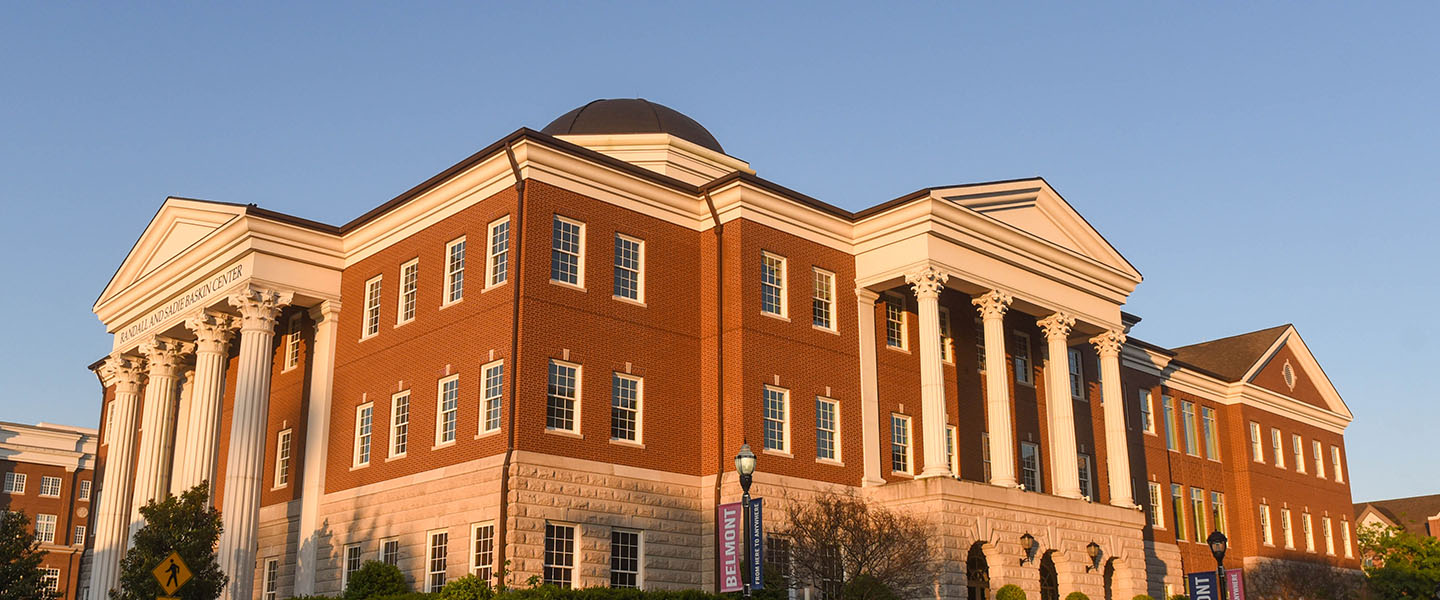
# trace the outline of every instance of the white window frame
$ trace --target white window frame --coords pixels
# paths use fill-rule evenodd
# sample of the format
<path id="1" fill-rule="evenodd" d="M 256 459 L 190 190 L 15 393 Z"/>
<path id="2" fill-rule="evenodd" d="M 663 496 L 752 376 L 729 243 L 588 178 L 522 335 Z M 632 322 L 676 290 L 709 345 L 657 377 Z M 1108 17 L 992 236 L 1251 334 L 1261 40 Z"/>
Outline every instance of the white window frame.
<path id="1" fill-rule="evenodd" d="M 362 318 L 362 340 L 368 339 L 378 334 L 379 330 L 379 320 L 381 309 L 381 296 L 383 289 L 383 275 L 377 275 L 365 281 L 365 297 Z"/>
<path id="2" fill-rule="evenodd" d="M 585 261 L 586 239 L 586 223 L 565 217 L 556 214 L 552 222 L 551 269 L 550 283 L 585 290 Z M 556 248 L 555 241 L 555 223 L 564 223 L 578 228 L 578 249 L 574 254 L 576 266 L 575 277 L 576 281 L 571 282 L 554 278 L 555 268 L 554 252 L 560 252 L 568 255 L 573 253 Z"/>
<path id="3" fill-rule="evenodd" d="M 646 259 L 645 240 L 616 232 L 615 237 L 616 246 L 613 261 L 613 268 L 633 272 L 635 276 L 635 297 L 630 297 L 619 294 L 617 288 L 619 284 L 618 280 L 612 281 L 612 298 L 617 300 L 645 304 L 645 265 Z M 622 241 L 635 244 L 637 248 L 637 264 L 635 269 L 620 265 L 619 242 Z"/>
<path id="4" fill-rule="evenodd" d="M 1218 415 L 1214 408 L 1201 405 L 1199 409 L 1200 426 L 1203 450 L 1206 458 L 1217 462 L 1221 460 L 1219 434 Z"/>
<path id="5" fill-rule="evenodd" d="M 1186 499 L 1183 485 L 1175 483 L 1171 483 L 1170 488 L 1170 502 L 1172 510 L 1176 514 L 1173 520 L 1174 526 L 1175 538 L 1177 541 L 1189 541 L 1186 537 L 1185 532 L 1186 522 L 1184 514 L 1184 508 L 1186 504 Z"/>
<path id="6" fill-rule="evenodd" d="M 816 267 L 812 267 L 812 327 L 822 330 L 832 332 L 838 332 L 836 308 L 836 273 Z M 826 323 L 816 322 L 822 315 Z"/>
<path id="7" fill-rule="evenodd" d="M 41 475 L 41 484 L 38 495 L 42 497 L 60 497 L 62 490 L 63 480 L 59 477 Z M 53 482 L 53 490 L 49 489 L 52 487 Z"/>
<path id="8" fill-rule="evenodd" d="M 1209 492 L 1211 529 L 1229 535 L 1228 527 L 1229 521 L 1226 512 L 1224 493 L 1219 491 L 1211 490 Z"/>
<path id="9" fill-rule="evenodd" d="M 548 364 L 572 369 L 574 373 L 574 381 L 573 398 L 568 398 L 571 402 L 571 423 L 572 427 L 568 428 L 555 427 L 551 425 L 549 412 L 551 398 L 564 398 L 560 396 L 554 396 L 549 393 L 549 383 L 550 369 L 547 364 L 547 395 L 545 432 L 559 432 L 577 434 L 581 433 L 581 426 L 583 390 L 583 365 L 552 359 L 550 359 Z"/>
<path id="10" fill-rule="evenodd" d="M 1330 449 L 1331 453 L 1332 469 L 1334 476 L 1334 481 L 1338 483 L 1345 483 L 1344 470 L 1341 463 L 1341 458 L 1340 447 L 1331 444 Z"/>
<path id="11" fill-rule="evenodd" d="M 390 424 L 388 438 L 388 459 L 394 459 L 402 458 L 408 454 L 411 410 L 411 390 L 406 390 L 392 394 L 390 412 Z"/>
<path id="12" fill-rule="evenodd" d="M 991 455 L 989 434 L 987 430 L 980 432 L 981 441 L 982 474 L 986 483 L 991 481 L 993 474 L 993 464 Z"/>
<path id="13" fill-rule="evenodd" d="M 913 476 L 915 469 L 913 457 L 914 441 L 913 434 L 912 417 L 898 413 L 891 413 L 890 430 L 891 434 L 890 447 L 890 468 L 891 474 Z M 902 469 L 896 469 L 895 459 L 897 455 L 895 451 L 898 446 L 902 449 L 905 462 Z M 903 434 L 903 439 L 897 437 L 897 433 Z"/>
<path id="14" fill-rule="evenodd" d="M 102 445 L 108 445 L 108 441 L 113 427 L 114 407 L 115 401 L 112 400 L 105 403 L 105 423 L 104 434 L 102 435 L 101 442 Z"/>
<path id="15" fill-rule="evenodd" d="M 58 515 L 52 514 L 36 514 L 34 523 L 35 537 L 37 541 L 52 544 L 56 544 L 56 539 L 58 524 Z"/>
<path id="16" fill-rule="evenodd" d="M 772 385 L 764 385 L 762 392 L 762 453 L 777 453 L 787 456 L 791 455 L 791 442 L 790 427 L 792 411 L 790 401 L 790 390 Z M 771 418 L 768 412 L 771 392 L 779 395 L 782 414 L 780 419 Z M 770 444 L 769 427 L 771 422 L 779 422 L 780 447 L 772 448 Z"/>
<path id="17" fill-rule="evenodd" d="M 290 477 L 289 471 L 293 455 L 292 443 L 293 431 L 290 427 L 277 432 L 276 443 L 276 457 L 272 489 L 287 488 Z"/>
<path id="18" fill-rule="evenodd" d="M 509 250 L 512 237 L 509 225 L 511 218 L 507 215 L 501 218 L 491 222 L 487 226 L 487 237 L 486 284 L 485 289 L 490 289 L 508 283 L 510 271 Z M 503 248 L 497 248 L 497 229 L 503 226 L 505 230 L 503 242 Z"/>
<path id="19" fill-rule="evenodd" d="M 279 561 L 275 558 L 268 558 L 264 560 L 264 566 L 262 570 L 262 580 L 261 584 L 262 600 L 278 600 Z"/>
<path id="20" fill-rule="evenodd" d="M 885 327 L 885 343 L 887 348 L 899 351 L 908 352 L 908 314 L 903 296 L 890 292 L 884 295 L 883 301 L 885 313 L 884 317 Z M 897 324 L 898 345 L 892 342 L 890 334 L 890 327 L 892 323 Z M 892 309 L 898 316 L 898 320 L 891 317 Z"/>
<path id="21" fill-rule="evenodd" d="M 1081 401 L 1085 400 L 1085 391 L 1084 368 L 1083 354 L 1080 348 L 1070 347 L 1067 350 L 1067 361 L 1069 368 L 1069 383 L 1072 400 Z"/>
<path id="22" fill-rule="evenodd" d="M 1261 428 L 1258 422 L 1249 421 L 1249 433 L 1252 456 L 1252 461 L 1261 464 L 1265 463 L 1264 452 L 1264 445 L 1261 436 Z"/>
<path id="23" fill-rule="evenodd" d="M 389 537 L 380 539 L 378 561 L 394 566 L 398 566 L 401 549 L 400 542 L 398 537 Z M 393 555 L 393 562 L 389 557 L 392 546 L 394 550 Z"/>
<path id="24" fill-rule="evenodd" d="M 1284 538 L 1284 547 L 1287 549 L 1295 549 L 1294 533 L 1293 528 L 1293 523 L 1290 517 L 1290 510 L 1287 508 L 1281 508 L 1281 527 Z"/>
<path id="25" fill-rule="evenodd" d="M 374 423 L 373 402 L 366 402 L 356 407 L 352 468 L 359 468 L 368 466 L 373 455 L 373 427 Z M 365 423 L 367 417 L 369 422 Z"/>
<path id="26" fill-rule="evenodd" d="M 1034 486 L 1027 486 L 1025 490 L 1040 493 L 1044 493 L 1043 466 L 1043 457 L 1039 443 L 1023 441 L 1019 444 L 1020 472 L 1020 477 L 1022 484 L 1024 483 L 1026 470 L 1034 470 Z M 1025 452 L 1027 448 L 1032 449 L 1034 460 L 1033 469 L 1027 469 L 1026 465 Z"/>
<path id="27" fill-rule="evenodd" d="M 940 348 L 942 361 L 948 364 L 954 364 L 954 353 L 951 315 L 948 308 L 942 306 L 938 308 L 938 317 L 941 340 Z"/>
<path id="28" fill-rule="evenodd" d="M 1315 553 L 1317 548 L 1314 533 L 1313 522 L 1311 513 L 1307 512 L 1302 512 L 1302 528 L 1306 544 L 1306 552 Z"/>
<path id="29" fill-rule="evenodd" d="M 1147 482 L 1151 521 L 1151 525 L 1153 529 L 1165 529 L 1165 520 L 1163 496 L 1163 490 L 1158 482 L 1151 481 Z"/>
<path id="30" fill-rule="evenodd" d="M 1291 447 L 1295 462 L 1295 471 L 1298 473 L 1306 473 L 1306 463 L 1303 444 L 1303 438 L 1298 434 L 1292 434 L 1291 437 L 1292 442 Z"/>
<path id="31" fill-rule="evenodd" d="M 300 342 L 301 314 L 297 312 L 291 315 L 287 321 L 287 332 L 285 338 L 285 350 L 283 360 L 283 367 L 282 372 L 287 372 L 299 367 L 299 352 Z"/>
<path id="32" fill-rule="evenodd" d="M 1284 469 L 1286 466 L 1284 456 L 1283 436 L 1278 428 L 1271 428 L 1271 440 L 1272 450 L 1274 457 L 1275 467 Z"/>
<path id="33" fill-rule="evenodd" d="M 946 425 L 947 437 L 947 463 L 953 476 L 957 478 L 961 478 L 960 467 L 956 450 L 959 444 L 958 429 L 955 425 Z"/>
<path id="34" fill-rule="evenodd" d="M 418 304 L 418 257 L 401 265 L 399 271 L 399 286 L 397 298 L 397 318 L 396 327 L 413 321 L 416 316 Z"/>
<path id="35" fill-rule="evenodd" d="M 446 243 L 445 250 L 445 270 L 444 287 L 442 291 L 442 308 L 464 300 L 465 269 L 466 256 L 468 248 L 465 235 Z"/>
<path id="36" fill-rule="evenodd" d="M 1268 504 L 1262 503 L 1259 505 L 1260 511 L 1260 517 L 1259 524 L 1261 528 L 1262 539 L 1262 543 L 1267 546 L 1274 546 L 1274 538 L 1270 514 L 1270 508 Z"/>
<path id="37" fill-rule="evenodd" d="M 92 480 L 82 480 L 78 482 L 78 490 L 77 501 L 90 501 L 92 490 Z"/>
<path id="38" fill-rule="evenodd" d="M 19 473 L 11 472 L 5 474 L 4 489 L 5 493 L 21 495 L 25 494 L 25 489 L 28 477 L 26 473 Z"/>
<path id="39" fill-rule="evenodd" d="M 1093 501 L 1096 497 L 1095 492 L 1095 475 L 1093 459 L 1091 455 L 1083 453 L 1078 453 L 1077 458 L 1078 478 L 1082 494 Z"/>
<path id="40" fill-rule="evenodd" d="M 1196 405 L 1191 401 L 1181 400 L 1180 407 L 1181 432 L 1185 447 L 1184 453 L 1193 456 L 1202 456 L 1201 442 L 1196 421 L 1197 416 Z"/>
<path id="41" fill-rule="evenodd" d="M 816 396 L 816 458 L 817 462 L 836 463 L 842 463 L 840 437 L 840 406 L 838 400 L 823 396 Z M 822 431 L 828 433 L 830 437 L 830 457 L 821 457 L 820 434 Z M 822 427 L 821 416 L 821 404 L 828 405 L 831 417 L 829 429 Z"/>
<path id="42" fill-rule="evenodd" d="M 634 586 L 625 586 L 629 589 L 642 589 L 644 585 L 644 536 L 642 530 L 616 527 L 611 529 L 610 542 L 610 587 L 616 587 L 613 576 L 617 573 L 631 573 L 627 571 L 616 571 L 614 554 L 615 544 L 615 533 L 635 535 L 635 571 L 633 571 L 635 578 Z"/>
<path id="43" fill-rule="evenodd" d="M 1011 359 L 1014 370 L 1014 379 L 1017 384 L 1034 387 L 1034 380 L 1032 354 L 1033 350 L 1029 334 L 1018 330 L 1012 330 L 1011 335 L 1015 346 L 1012 352 Z"/>
<path id="44" fill-rule="evenodd" d="M 470 573 L 489 583 L 493 579 L 496 544 L 496 535 L 497 529 L 494 521 L 486 521 L 482 522 L 472 523 L 470 531 L 470 549 L 469 553 Z M 480 532 L 488 527 L 489 564 L 482 564 L 480 545 L 482 541 L 480 537 Z"/>
<path id="45" fill-rule="evenodd" d="M 1326 478 L 1323 445 L 1319 440 L 1312 440 L 1312 453 L 1317 477 L 1322 479 Z"/>
<path id="46" fill-rule="evenodd" d="M 481 366 L 481 397 L 479 433 L 477 437 L 500 431 L 503 425 L 503 401 L 505 385 L 505 374 L 503 358 Z M 498 378 L 497 384 L 492 391 L 492 378 Z M 490 426 L 493 420 L 494 427 Z"/>
<path id="47" fill-rule="evenodd" d="M 788 263 L 785 257 L 766 251 L 762 251 L 761 290 L 761 314 L 763 315 L 788 319 L 788 298 L 787 287 Z M 775 288 L 778 295 L 778 312 L 767 310 L 765 302 L 765 292 L 766 288 Z M 772 267 L 767 264 L 767 260 L 777 261 L 778 265 L 777 283 L 770 283 L 765 281 L 766 271 Z"/>
<path id="48" fill-rule="evenodd" d="M 435 433 L 434 446 L 437 448 L 454 444 L 459 437 L 459 420 L 460 392 L 459 373 L 440 378 L 437 382 Z M 445 410 L 445 394 L 446 386 L 453 383 L 454 393 L 454 409 L 451 418 L 452 424 L 451 439 L 444 439 L 444 427 L 446 420 L 446 414 L 451 411 Z"/>
<path id="49" fill-rule="evenodd" d="M 612 371 L 610 440 L 620 443 L 643 445 L 644 441 L 643 434 L 644 396 L 644 379 L 638 376 Z M 633 439 L 621 438 L 614 435 L 616 426 L 615 413 L 617 409 L 616 402 L 616 386 L 617 380 L 633 381 L 635 385 L 635 405 L 633 411 L 633 429 L 632 433 Z"/>
<path id="50" fill-rule="evenodd" d="M 1191 485 L 1189 498 L 1192 515 L 1194 531 L 1192 533 L 1192 540 L 1198 543 L 1203 542 L 1206 532 L 1210 530 L 1207 523 L 1209 515 L 1206 506 L 1205 490 Z"/>
<path id="51" fill-rule="evenodd" d="M 1162 408 L 1162 416 L 1165 434 L 1165 440 L 1167 451 L 1181 452 L 1180 433 L 1176 431 L 1176 423 L 1175 414 L 1176 410 L 1174 398 L 1171 395 L 1161 394 Z"/>
<path id="52" fill-rule="evenodd" d="M 542 550 L 542 583 L 552 583 L 564 588 L 573 588 L 575 584 L 577 565 L 577 556 L 581 543 L 578 526 L 571 524 L 546 521 Z M 553 551 L 544 549 L 552 544 L 551 539 L 560 540 L 558 536 L 551 536 L 552 529 L 557 533 L 562 530 L 566 530 L 570 532 L 568 539 L 570 546 L 569 552 Z M 548 577 L 550 569 L 565 569 L 565 578 L 552 578 Z M 552 555 L 563 557 L 567 559 L 564 564 L 551 564 Z"/>
<path id="53" fill-rule="evenodd" d="M 348 585 L 348 579 L 353 573 L 358 571 L 364 565 L 363 554 L 363 550 L 360 543 L 346 544 L 343 548 L 341 558 L 341 586 L 342 592 Z M 350 567 L 352 551 L 354 555 L 355 568 L 352 570 Z"/>
<path id="54" fill-rule="evenodd" d="M 448 529 L 426 531 L 426 538 L 427 542 L 424 568 L 425 575 L 423 590 L 429 593 L 437 593 L 448 581 L 448 548 L 449 544 Z M 441 563 L 440 569 L 436 571 L 437 561 Z M 443 538 L 439 544 L 437 538 Z M 440 576 L 437 582 L 436 575 Z M 439 553 L 437 558 L 437 549 Z"/>
<path id="55" fill-rule="evenodd" d="M 1351 536 L 1351 525 L 1348 519 L 1342 519 L 1342 526 L 1341 530 L 1342 536 L 1342 541 L 1344 545 L 1344 556 L 1347 558 L 1353 558 L 1353 546 Z"/>
<path id="56" fill-rule="evenodd" d="M 1156 421 L 1153 409 L 1153 392 L 1149 389 L 1140 389 L 1140 409 L 1142 420 L 1142 425 L 1144 433 L 1154 436 L 1157 435 Z"/>
<path id="57" fill-rule="evenodd" d="M 59 591 L 61 570 L 59 568 L 45 567 L 41 568 L 42 573 L 41 582 L 44 588 L 55 593 Z"/>
<path id="58" fill-rule="evenodd" d="M 1322 533 L 1325 543 L 1327 555 L 1332 556 L 1336 555 L 1333 526 L 1331 518 L 1326 516 L 1321 519 Z"/>
<path id="59" fill-rule="evenodd" d="M 74 535 L 72 539 L 72 545 L 83 546 L 85 542 L 86 538 L 87 529 L 86 525 L 74 525 Z"/>

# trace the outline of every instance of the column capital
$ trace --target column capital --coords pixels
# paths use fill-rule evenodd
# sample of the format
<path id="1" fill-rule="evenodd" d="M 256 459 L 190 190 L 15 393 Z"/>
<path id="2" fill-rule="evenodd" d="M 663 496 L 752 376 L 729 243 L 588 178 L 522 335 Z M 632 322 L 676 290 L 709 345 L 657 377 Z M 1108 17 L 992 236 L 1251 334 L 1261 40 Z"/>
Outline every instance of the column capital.
<path id="1" fill-rule="evenodd" d="M 140 386 L 144 382 L 145 374 L 143 366 L 143 360 L 116 353 L 106 359 L 103 364 L 98 370 L 102 376 L 116 386 L 116 391 L 138 394 Z"/>
<path id="2" fill-rule="evenodd" d="M 1068 337 L 1071 332 L 1076 321 L 1076 319 L 1063 312 L 1058 312 L 1046 317 L 1038 320 L 1037 324 L 1044 332 L 1047 339 L 1053 339 L 1057 338 L 1064 340 Z"/>
<path id="3" fill-rule="evenodd" d="M 928 266 L 906 274 L 904 279 L 911 287 L 918 298 L 938 298 L 940 292 L 948 280 L 948 274 L 932 266 Z"/>
<path id="4" fill-rule="evenodd" d="M 245 331 L 256 331 L 273 332 L 277 318 L 284 306 L 290 304 L 293 299 L 293 292 L 283 292 L 262 288 L 247 287 L 232 294 L 227 298 L 228 302 L 240 312 L 240 330 Z"/>
<path id="5" fill-rule="evenodd" d="M 1098 354 L 1102 357 L 1117 357 L 1120 353 L 1122 347 L 1127 339 L 1123 332 L 1116 330 L 1110 330 L 1088 340 L 1096 347 Z"/>
<path id="6" fill-rule="evenodd" d="M 318 323 L 337 320 L 341 308 L 341 304 L 339 300 L 325 300 L 308 310 L 309 316 Z"/>
<path id="7" fill-rule="evenodd" d="M 185 327 L 197 336 L 196 347 L 197 352 L 226 353 L 228 342 L 232 339 L 237 322 L 235 318 L 225 314 L 208 311 L 201 311 L 186 319 L 184 323 Z"/>
<path id="8" fill-rule="evenodd" d="M 993 290 L 971 300 L 972 304 L 976 306 L 983 319 L 1003 318 L 1013 300 L 1012 296 L 998 290 Z"/>
<path id="9" fill-rule="evenodd" d="M 855 294 L 858 300 L 873 303 L 877 301 L 879 297 L 879 293 L 864 287 L 857 287 L 855 290 Z"/>
<path id="10" fill-rule="evenodd" d="M 194 351 L 194 345 L 165 337 L 155 336 L 140 345 L 140 351 L 146 355 L 147 370 L 150 377 L 159 377 L 163 376 L 176 377 L 186 365 L 185 357 Z"/>

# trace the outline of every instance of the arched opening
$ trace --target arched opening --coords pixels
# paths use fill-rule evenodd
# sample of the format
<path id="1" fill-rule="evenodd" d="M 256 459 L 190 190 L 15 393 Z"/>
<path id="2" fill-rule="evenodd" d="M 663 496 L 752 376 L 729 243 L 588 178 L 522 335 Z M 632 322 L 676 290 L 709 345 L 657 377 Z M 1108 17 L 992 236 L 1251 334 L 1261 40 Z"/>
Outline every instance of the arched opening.
<path id="1" fill-rule="evenodd" d="M 1115 558 L 1110 558 L 1105 563 L 1103 571 L 1103 590 L 1104 600 L 1114 600 L 1114 594 L 1113 587 L 1115 571 Z"/>
<path id="2" fill-rule="evenodd" d="M 967 599 L 972 600 L 989 600 L 990 579 L 988 569 L 988 563 L 982 550 L 983 542 L 976 542 L 970 547 L 967 558 Z"/>
<path id="3" fill-rule="evenodd" d="M 1039 568 L 1040 576 L 1040 600 L 1060 600 L 1059 592 L 1058 575 L 1053 556 L 1056 550 L 1048 550 L 1042 557 Z"/>

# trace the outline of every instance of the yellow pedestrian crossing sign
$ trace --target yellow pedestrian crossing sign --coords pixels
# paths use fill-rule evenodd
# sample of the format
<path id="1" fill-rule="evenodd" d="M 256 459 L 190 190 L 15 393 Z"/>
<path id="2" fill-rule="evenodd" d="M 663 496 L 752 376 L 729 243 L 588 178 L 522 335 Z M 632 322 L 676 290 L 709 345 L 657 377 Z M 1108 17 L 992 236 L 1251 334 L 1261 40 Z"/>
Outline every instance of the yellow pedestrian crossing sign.
<path id="1" fill-rule="evenodd" d="M 172 551 L 172 553 L 159 563 L 151 573 L 160 584 L 166 595 L 172 595 L 192 577 L 192 573 L 176 551 Z"/>

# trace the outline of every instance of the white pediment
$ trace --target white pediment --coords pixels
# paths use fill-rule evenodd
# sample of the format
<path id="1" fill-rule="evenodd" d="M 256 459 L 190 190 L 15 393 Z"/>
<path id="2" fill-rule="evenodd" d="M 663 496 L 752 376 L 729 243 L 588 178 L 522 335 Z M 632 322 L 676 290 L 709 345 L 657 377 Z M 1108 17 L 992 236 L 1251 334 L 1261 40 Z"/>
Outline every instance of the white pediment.
<path id="1" fill-rule="evenodd" d="M 167 199 L 130 251 L 97 301 L 97 305 L 169 262 L 231 221 L 244 215 L 245 207 L 241 205 L 176 198 Z"/>

